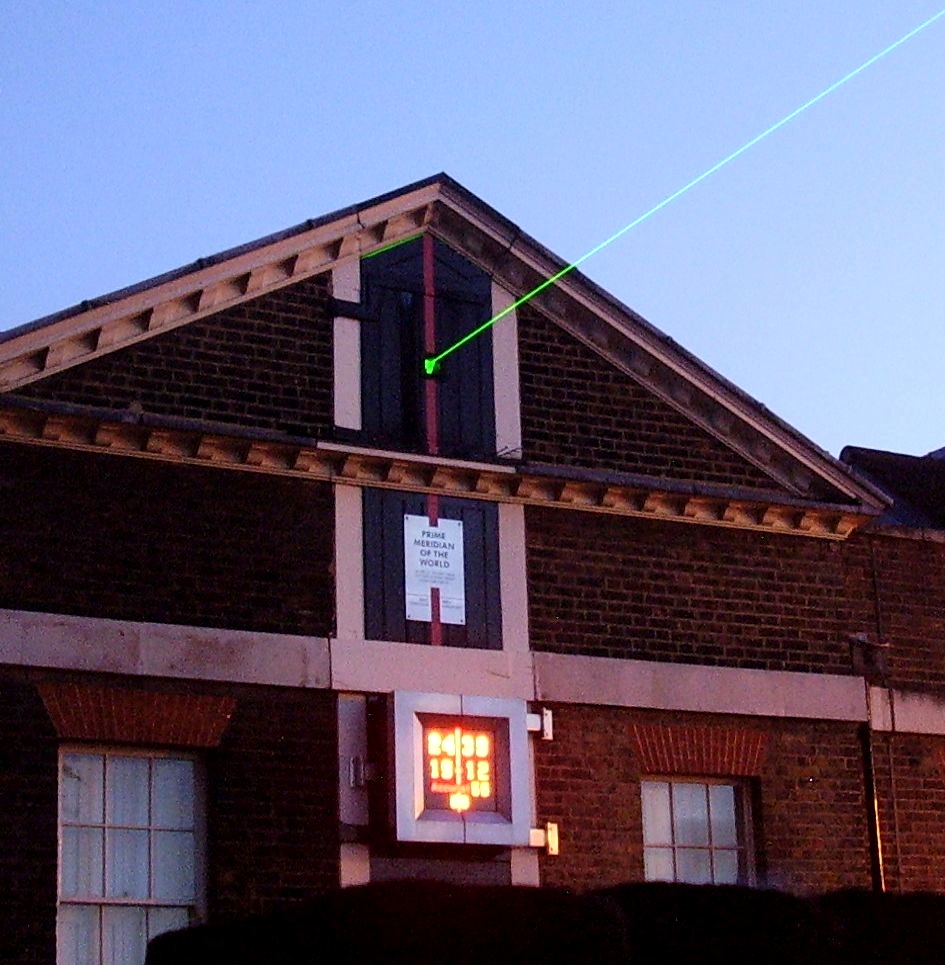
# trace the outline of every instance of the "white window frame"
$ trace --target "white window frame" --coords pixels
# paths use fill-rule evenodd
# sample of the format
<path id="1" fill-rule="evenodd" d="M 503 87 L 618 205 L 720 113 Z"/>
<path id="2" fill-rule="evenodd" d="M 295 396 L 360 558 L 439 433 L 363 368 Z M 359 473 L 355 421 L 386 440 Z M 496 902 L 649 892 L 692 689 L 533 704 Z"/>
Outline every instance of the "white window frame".
<path id="1" fill-rule="evenodd" d="M 706 852 L 710 858 L 711 883 L 732 883 L 716 881 L 716 855 L 722 853 L 735 854 L 737 862 L 737 884 L 751 886 L 757 884 L 752 814 L 752 797 L 750 780 L 737 778 L 667 775 L 647 775 L 641 779 L 641 816 L 645 880 L 659 880 L 686 881 L 679 873 L 679 852 Z M 675 838 L 675 823 L 673 809 L 673 785 L 687 785 L 705 788 L 707 808 L 706 845 L 679 844 Z M 644 789 L 647 784 L 669 784 L 670 811 L 668 816 L 670 831 L 670 841 L 648 841 L 643 804 Z M 712 822 L 709 810 L 709 787 L 728 787 L 733 788 L 736 846 L 714 843 L 712 835 Z M 671 856 L 673 875 L 671 879 L 646 875 L 646 857 L 648 851 L 668 852 Z"/>
<path id="2" fill-rule="evenodd" d="M 58 760 L 58 780 L 57 830 L 58 836 L 57 888 L 57 965 L 72 965 L 61 960 L 61 910 L 65 907 L 96 907 L 99 913 L 99 937 L 98 962 L 105 962 L 105 930 L 102 926 L 104 909 L 117 907 L 150 909 L 173 908 L 187 908 L 190 924 L 206 919 L 206 806 L 205 773 L 202 759 L 193 753 L 162 749 L 91 744 L 69 744 L 60 746 Z M 108 823 L 106 814 L 103 823 L 65 822 L 63 814 L 64 795 L 63 770 L 66 757 L 72 755 L 96 756 L 102 758 L 104 780 L 108 759 L 127 758 L 150 761 L 161 760 L 187 761 L 193 763 L 194 849 L 195 900 L 186 903 L 153 897 L 143 898 L 110 897 L 105 895 L 63 896 L 63 831 L 65 827 L 90 827 L 106 829 L 117 827 Z M 153 853 L 153 833 L 160 829 L 153 824 L 150 815 L 147 828 L 149 853 Z M 149 882 L 149 892 L 153 890 L 153 882 Z M 149 801 L 151 773 L 149 768 Z M 103 867 L 103 885 L 101 891 L 105 892 Z M 104 851 L 102 861 L 107 862 Z"/>

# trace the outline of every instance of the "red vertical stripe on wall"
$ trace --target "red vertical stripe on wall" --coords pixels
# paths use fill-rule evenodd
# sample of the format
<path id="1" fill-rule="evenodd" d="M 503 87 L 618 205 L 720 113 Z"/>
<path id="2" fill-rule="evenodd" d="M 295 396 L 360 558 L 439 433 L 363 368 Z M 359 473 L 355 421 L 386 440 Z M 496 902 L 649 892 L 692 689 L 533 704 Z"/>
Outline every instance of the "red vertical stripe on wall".
<path id="1" fill-rule="evenodd" d="M 436 355 L 435 295 L 434 244 L 432 236 L 424 234 L 422 244 L 424 299 L 424 351 L 427 356 Z M 427 449 L 430 454 L 438 454 L 438 407 L 437 384 L 434 378 L 424 379 L 425 401 L 425 420 Z M 442 645 L 443 637 L 440 615 L 440 591 L 434 587 L 431 591 L 431 645 Z M 439 515 L 437 495 L 427 496 L 427 514 L 431 525 L 437 525 Z"/>
<path id="2" fill-rule="evenodd" d="M 424 234 L 422 244 L 423 277 L 424 293 L 424 351 L 426 356 L 436 355 L 435 294 L 434 242 L 432 236 Z M 426 438 L 427 450 L 430 454 L 438 454 L 438 410 L 437 381 L 431 377 L 424 380 Z"/>
<path id="3" fill-rule="evenodd" d="M 435 645 L 443 645 L 443 636 L 440 612 L 440 593 L 439 588 L 431 588 L 431 611 L 430 644 Z M 427 515 L 431 525 L 436 526 L 439 521 L 439 498 L 437 494 L 428 494 L 426 499 Z"/>

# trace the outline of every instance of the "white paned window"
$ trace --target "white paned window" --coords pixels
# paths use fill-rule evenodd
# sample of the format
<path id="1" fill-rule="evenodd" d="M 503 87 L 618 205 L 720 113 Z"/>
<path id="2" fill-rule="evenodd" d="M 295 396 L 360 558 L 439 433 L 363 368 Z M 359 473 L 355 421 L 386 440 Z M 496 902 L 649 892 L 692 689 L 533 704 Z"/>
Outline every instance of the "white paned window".
<path id="1" fill-rule="evenodd" d="M 59 902 L 57 926 L 58 965 L 141 965 L 148 940 L 161 932 L 186 926 L 196 919 L 200 902 L 200 812 L 195 760 L 188 758 L 144 753 L 76 750 L 62 751 L 60 758 L 60 829 Z"/>
<path id="2" fill-rule="evenodd" d="M 752 884 L 754 879 L 750 842 L 750 820 L 747 789 L 743 784 L 718 781 L 676 780 L 643 780 L 642 794 L 645 876 L 647 881 L 673 881 L 697 884 Z"/>

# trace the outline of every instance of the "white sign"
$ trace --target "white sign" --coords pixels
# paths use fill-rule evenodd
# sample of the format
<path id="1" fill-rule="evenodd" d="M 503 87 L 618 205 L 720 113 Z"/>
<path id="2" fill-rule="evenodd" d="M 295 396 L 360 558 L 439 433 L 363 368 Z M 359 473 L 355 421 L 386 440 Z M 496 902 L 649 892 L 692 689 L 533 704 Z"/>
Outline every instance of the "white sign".
<path id="1" fill-rule="evenodd" d="M 426 516 L 404 514 L 404 529 L 406 619 L 432 623 L 431 589 L 439 589 L 439 615 L 441 624 L 465 625 L 465 599 L 463 525 L 460 520 L 442 519 L 434 526 Z"/>

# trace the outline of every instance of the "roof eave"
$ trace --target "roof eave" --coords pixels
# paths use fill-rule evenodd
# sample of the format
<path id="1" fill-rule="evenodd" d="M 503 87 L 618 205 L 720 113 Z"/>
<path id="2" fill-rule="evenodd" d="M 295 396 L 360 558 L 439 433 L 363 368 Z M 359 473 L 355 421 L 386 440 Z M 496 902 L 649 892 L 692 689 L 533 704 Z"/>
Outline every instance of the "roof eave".
<path id="1" fill-rule="evenodd" d="M 0 391 L 9 391 L 75 365 L 215 313 L 243 301 L 328 269 L 425 228 L 460 248 L 512 293 L 528 292 L 545 279 L 567 267 L 567 263 L 450 177 L 439 173 L 360 204 L 349 206 L 38 320 L 0 336 Z M 800 497 L 809 496 L 813 479 L 819 478 L 870 512 L 881 511 L 890 501 L 884 492 L 820 448 L 576 269 L 531 302 L 589 347 Z"/>

